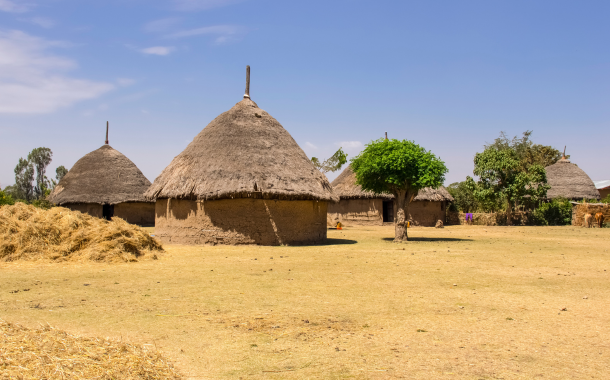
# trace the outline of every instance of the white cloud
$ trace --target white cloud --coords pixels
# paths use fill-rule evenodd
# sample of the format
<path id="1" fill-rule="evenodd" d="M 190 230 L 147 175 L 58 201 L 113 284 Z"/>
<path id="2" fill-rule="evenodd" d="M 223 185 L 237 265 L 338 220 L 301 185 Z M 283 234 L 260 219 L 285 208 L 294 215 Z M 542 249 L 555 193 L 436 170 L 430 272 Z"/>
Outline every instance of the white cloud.
<path id="1" fill-rule="evenodd" d="M 145 54 L 162 56 L 169 55 L 174 49 L 174 47 L 156 46 L 142 49 L 139 51 Z"/>
<path id="2" fill-rule="evenodd" d="M 305 146 L 310 149 L 317 150 L 318 148 L 318 147 L 311 143 L 306 141 Z"/>
<path id="3" fill-rule="evenodd" d="M 222 7 L 238 3 L 245 0 L 173 0 L 174 3 L 177 10 L 184 11 L 195 11 L 206 10 L 208 9 Z"/>
<path id="4" fill-rule="evenodd" d="M 26 4 L 17 2 L 9 0 L 0 0 L 0 11 L 2 11 L 14 13 L 18 13 L 27 12 L 29 8 L 30 7 Z"/>
<path id="5" fill-rule="evenodd" d="M 158 32 L 165 32 L 181 20 L 178 18 L 165 18 L 167 19 L 162 19 L 149 22 L 144 25 L 143 29 L 145 32 L 149 32 L 153 33 Z"/>
<path id="6" fill-rule="evenodd" d="M 181 31 L 167 35 L 166 37 L 173 38 L 177 38 L 190 37 L 204 35 L 212 35 L 217 36 L 214 43 L 221 44 L 237 40 L 246 33 L 246 29 L 242 26 L 230 25 L 217 25 L 215 26 L 211 26 Z"/>
<path id="7" fill-rule="evenodd" d="M 342 141 L 334 144 L 347 150 L 354 150 L 363 148 L 363 143 L 359 141 Z"/>
<path id="8" fill-rule="evenodd" d="M 32 36 L 20 31 L 0 31 L 0 113 L 49 113 L 83 100 L 95 98 L 113 89 L 113 84 L 68 77 L 65 72 L 77 67 L 77 63 L 72 60 L 49 53 L 50 48 L 66 46 L 65 43 L 55 42 Z"/>
<path id="9" fill-rule="evenodd" d="M 57 23 L 53 20 L 48 18 L 40 17 L 34 17 L 32 18 L 23 20 L 34 24 L 47 29 L 54 27 Z"/>
<path id="10" fill-rule="evenodd" d="M 120 86 L 125 87 L 132 85 L 136 82 L 134 79 L 128 78 L 118 78 L 116 81 Z"/>

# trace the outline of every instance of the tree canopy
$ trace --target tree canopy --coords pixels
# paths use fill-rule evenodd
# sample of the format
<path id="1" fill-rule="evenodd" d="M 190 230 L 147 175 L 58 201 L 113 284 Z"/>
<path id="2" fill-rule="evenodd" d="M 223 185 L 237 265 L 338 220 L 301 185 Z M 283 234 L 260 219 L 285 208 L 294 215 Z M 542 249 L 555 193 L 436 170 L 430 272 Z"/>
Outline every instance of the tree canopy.
<path id="1" fill-rule="evenodd" d="M 418 193 L 420 189 L 427 187 L 437 188 L 443 184 L 447 170 L 445 163 L 429 151 L 409 140 L 385 139 L 380 139 L 367 144 L 362 152 L 351 161 L 351 166 L 356 175 L 357 183 L 366 191 L 372 191 L 378 193 L 391 193 L 395 195 L 395 241 L 408 240 L 406 225 L 409 204 Z"/>
<path id="2" fill-rule="evenodd" d="M 312 157 L 311 161 L 315 167 L 323 173 L 332 172 L 339 170 L 347 161 L 347 154 L 340 147 L 332 156 L 323 162 L 320 162 L 317 157 Z"/>

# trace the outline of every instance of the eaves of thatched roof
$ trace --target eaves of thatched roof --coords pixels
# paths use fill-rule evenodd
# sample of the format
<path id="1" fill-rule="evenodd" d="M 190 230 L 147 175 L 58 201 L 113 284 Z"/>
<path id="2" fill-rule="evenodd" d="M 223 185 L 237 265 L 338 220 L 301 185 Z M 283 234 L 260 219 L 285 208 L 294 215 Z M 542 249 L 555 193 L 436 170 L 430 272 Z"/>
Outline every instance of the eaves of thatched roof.
<path id="1" fill-rule="evenodd" d="M 150 185 L 149 181 L 131 160 L 108 145 L 103 145 L 102 147 L 81 157 L 60 181 L 49 196 L 49 201 L 55 204 L 81 203 L 116 204 L 126 202 L 147 202 L 143 195 Z"/>
<path id="2" fill-rule="evenodd" d="M 341 199 L 388 199 L 394 199 L 394 194 L 385 194 L 375 193 L 371 191 L 363 191 L 360 185 L 356 184 L 356 176 L 350 165 L 343 170 L 343 172 L 331 183 L 336 193 Z M 418 194 L 414 199 L 414 201 L 453 201 L 454 199 L 444 187 L 439 187 L 438 189 L 428 188 L 421 189 Z"/>
<path id="3" fill-rule="evenodd" d="M 600 199 L 600 195 L 593 182 L 585 172 L 569 160 L 563 158 L 556 163 L 545 168 L 547 175 L 547 181 L 550 188 L 546 194 L 549 199 L 559 198 L 576 199 Z"/>
<path id="4" fill-rule="evenodd" d="M 238 198 L 338 201 L 326 176 L 315 168 L 304 152 L 288 132 L 270 115 L 249 98 L 245 98 L 228 111 L 221 114 L 203 129 L 183 151 L 163 171 L 144 195 L 149 199 L 167 198 L 208 200 Z"/>

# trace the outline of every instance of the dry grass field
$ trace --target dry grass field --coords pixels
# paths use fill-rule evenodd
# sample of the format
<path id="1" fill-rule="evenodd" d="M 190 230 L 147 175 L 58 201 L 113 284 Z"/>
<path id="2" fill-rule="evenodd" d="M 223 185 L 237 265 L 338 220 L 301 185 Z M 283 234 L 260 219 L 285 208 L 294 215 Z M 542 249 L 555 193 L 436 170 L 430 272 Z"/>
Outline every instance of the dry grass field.
<path id="1" fill-rule="evenodd" d="M 610 229 L 589 229 L 570 227 L 505 227 L 453 226 L 442 229 L 410 228 L 411 243 L 393 244 L 393 226 L 329 230 L 329 245 L 304 247 L 213 246 L 168 246 L 159 259 L 134 263 L 57 263 L 25 262 L 0 263 L 0 319 L 34 327 L 43 322 L 78 335 L 118 338 L 134 343 L 150 344 L 162 351 L 190 379 L 389 379 L 604 379 L 610 377 Z"/>

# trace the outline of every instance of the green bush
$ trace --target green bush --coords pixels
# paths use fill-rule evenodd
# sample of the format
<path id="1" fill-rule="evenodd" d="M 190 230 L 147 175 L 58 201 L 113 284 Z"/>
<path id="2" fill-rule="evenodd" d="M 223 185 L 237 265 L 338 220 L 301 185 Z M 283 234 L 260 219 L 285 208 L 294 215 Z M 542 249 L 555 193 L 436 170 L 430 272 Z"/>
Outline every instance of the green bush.
<path id="1" fill-rule="evenodd" d="M 552 201 L 542 204 L 532 212 L 532 217 L 533 223 L 536 225 L 547 226 L 570 225 L 572 217 L 572 204 L 566 199 L 553 199 Z"/>
<path id="2" fill-rule="evenodd" d="M 0 206 L 5 205 L 12 205 L 16 202 L 13 199 L 11 195 L 5 194 L 1 189 L 0 192 Z"/>
<path id="3" fill-rule="evenodd" d="M 603 203 L 610 204 L 610 193 L 607 197 L 606 195 L 606 198 L 601 199 L 601 201 L 599 202 Z"/>

